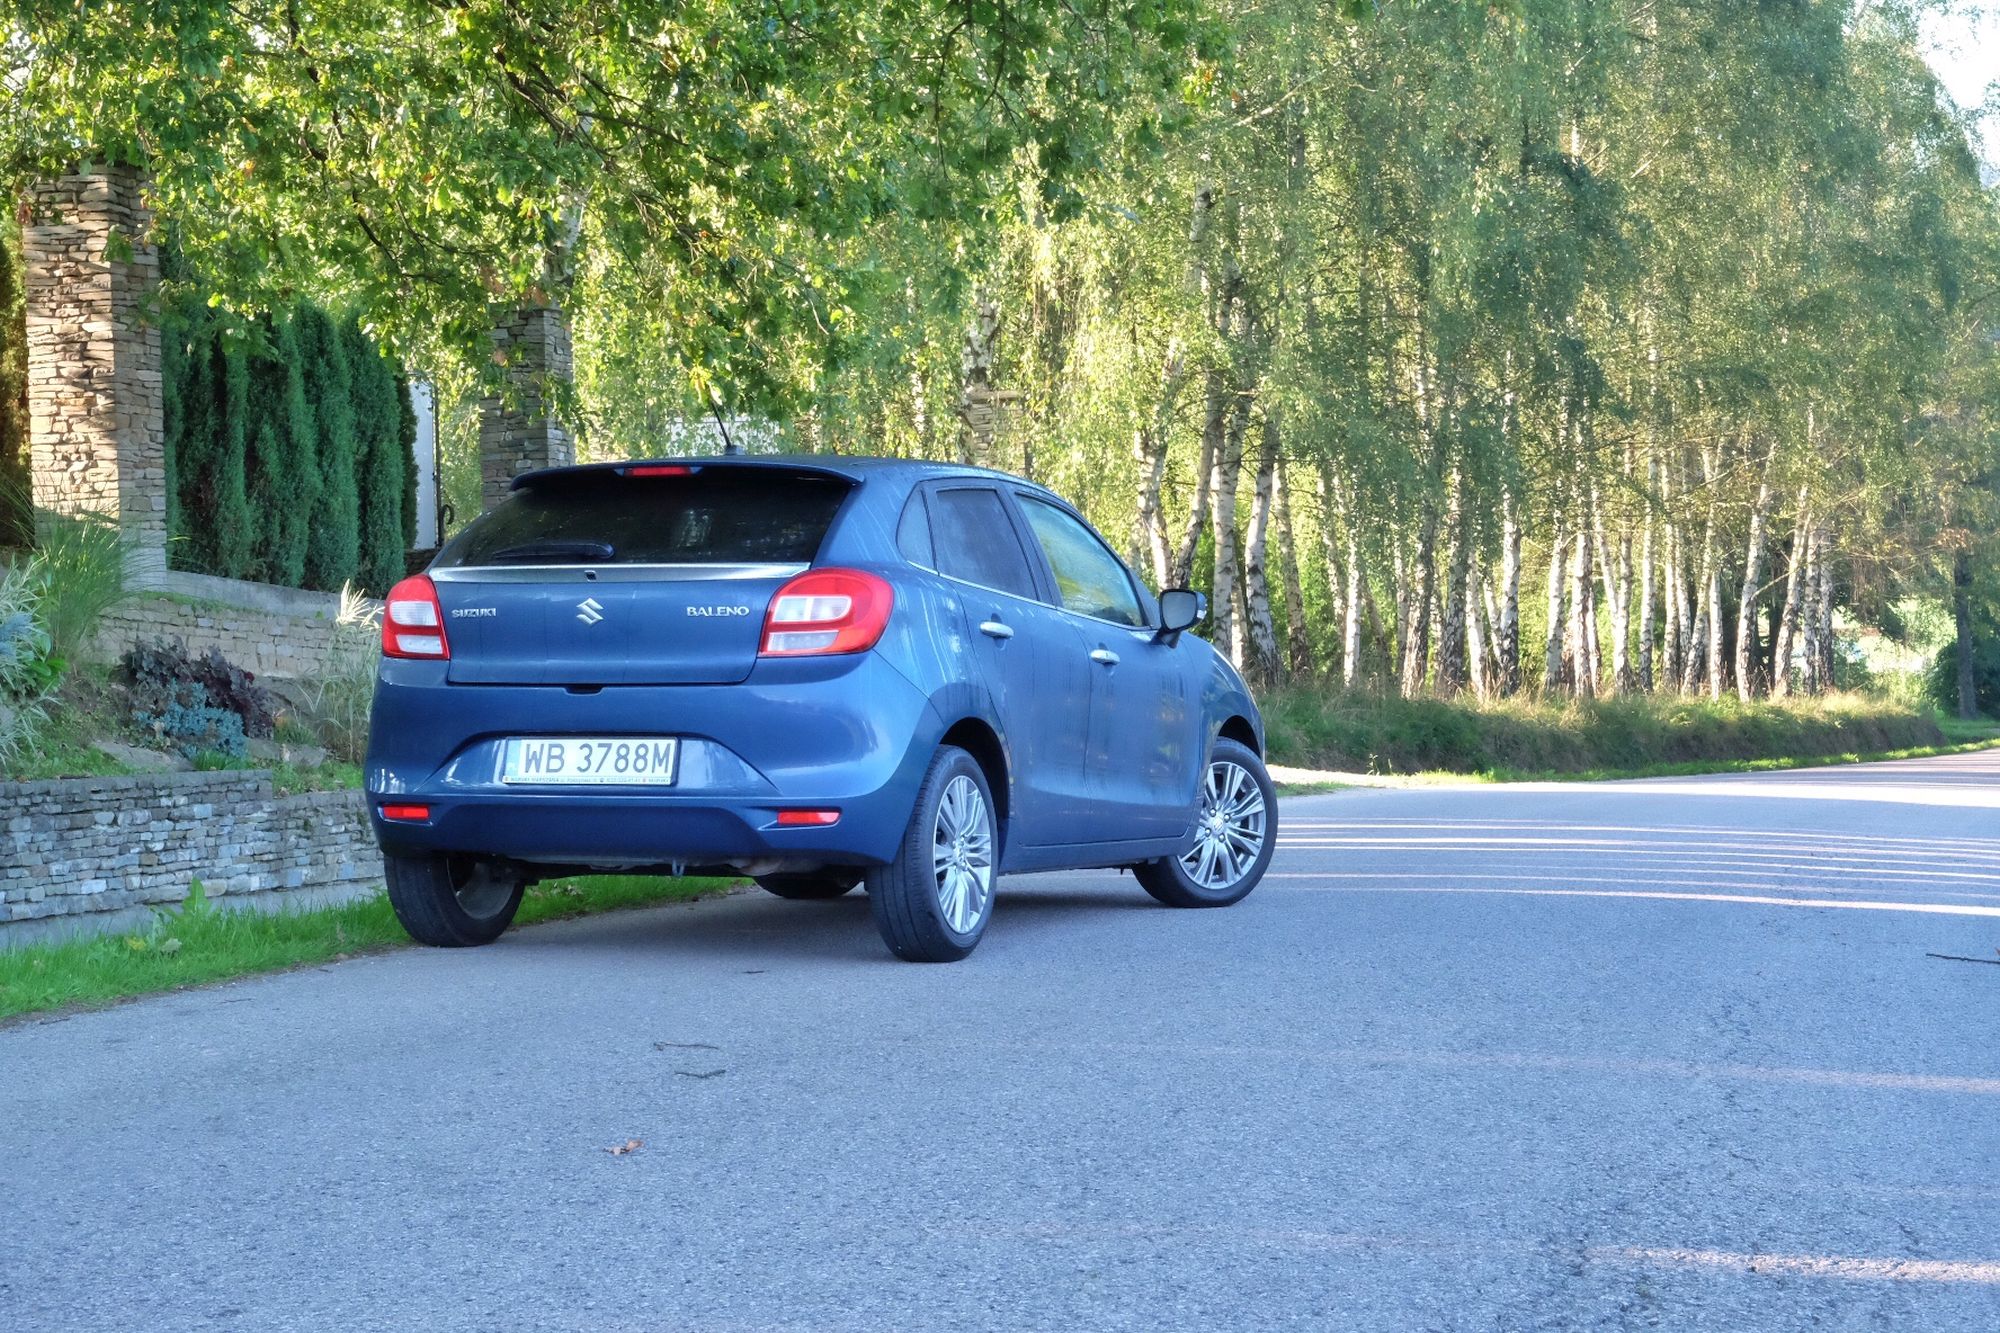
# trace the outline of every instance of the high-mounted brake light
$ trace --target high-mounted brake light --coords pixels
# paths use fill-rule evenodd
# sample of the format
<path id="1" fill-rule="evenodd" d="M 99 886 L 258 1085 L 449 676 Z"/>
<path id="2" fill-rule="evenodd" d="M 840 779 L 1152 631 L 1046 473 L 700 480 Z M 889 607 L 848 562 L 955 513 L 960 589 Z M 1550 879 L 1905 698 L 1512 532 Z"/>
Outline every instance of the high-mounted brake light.
<path id="1" fill-rule="evenodd" d="M 658 477 L 691 475 L 694 469 L 684 465 L 637 465 L 625 469 L 623 474 L 629 477 Z"/>
<path id="2" fill-rule="evenodd" d="M 773 597 L 764 621 L 760 652 L 767 657 L 854 653 L 872 649 L 884 633 L 894 602 L 893 588 L 881 577 L 858 570 L 831 568 L 806 571 L 781 587 Z"/>
<path id="3" fill-rule="evenodd" d="M 443 612 L 434 584 L 427 575 L 419 574 L 401 581 L 392 588 L 386 600 L 382 624 L 382 650 L 385 656 L 395 658 L 440 660 L 449 659 L 450 651 L 443 624 Z"/>

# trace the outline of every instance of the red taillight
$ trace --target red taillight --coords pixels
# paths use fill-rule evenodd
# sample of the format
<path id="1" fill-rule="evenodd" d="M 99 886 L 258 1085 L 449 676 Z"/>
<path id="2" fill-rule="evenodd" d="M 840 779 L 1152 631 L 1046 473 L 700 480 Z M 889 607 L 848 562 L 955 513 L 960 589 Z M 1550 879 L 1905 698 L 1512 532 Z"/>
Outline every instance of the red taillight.
<path id="1" fill-rule="evenodd" d="M 764 621 L 760 652 L 764 655 L 783 656 L 854 653 L 873 648 L 884 632 L 895 600 L 889 583 L 874 574 L 848 569 L 813 569 L 784 584 L 774 595 Z"/>
<path id="2" fill-rule="evenodd" d="M 825 827 L 835 825 L 841 816 L 837 809 L 782 809 L 776 813 L 776 824 L 781 827 Z"/>
<path id="3" fill-rule="evenodd" d="M 683 465 L 639 465 L 624 469 L 624 474 L 628 477 L 659 477 L 692 475 L 693 468 Z"/>
<path id="4" fill-rule="evenodd" d="M 382 625 L 382 650 L 385 656 L 396 658 L 442 660 L 451 656 L 443 624 L 443 612 L 435 587 L 427 575 L 420 574 L 403 580 L 392 588 L 385 603 Z"/>
<path id="5" fill-rule="evenodd" d="M 392 821 L 415 822 L 427 821 L 430 817 L 430 806 L 421 804 L 385 804 L 380 807 L 380 812 L 383 819 Z"/>

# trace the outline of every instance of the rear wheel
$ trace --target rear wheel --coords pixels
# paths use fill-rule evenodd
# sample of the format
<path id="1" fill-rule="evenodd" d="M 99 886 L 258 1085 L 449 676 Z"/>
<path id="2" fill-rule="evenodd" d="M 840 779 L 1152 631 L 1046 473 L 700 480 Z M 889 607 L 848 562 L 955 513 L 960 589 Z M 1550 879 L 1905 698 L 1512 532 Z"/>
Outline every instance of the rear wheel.
<path id="1" fill-rule="evenodd" d="M 895 858 L 889 865 L 868 870 L 866 884 L 878 929 L 891 952 L 904 960 L 937 962 L 961 960 L 976 947 L 990 919 L 997 868 L 997 826 L 991 794 L 982 770 L 967 752 L 947 745 L 939 750 L 921 787 L 913 814 Z"/>
<path id="2" fill-rule="evenodd" d="M 385 875 L 391 906 L 403 927 L 417 943 L 440 947 L 467 947 L 489 943 L 503 933 L 515 916 L 524 893 L 524 879 L 490 861 L 453 854 L 407 856 L 384 853 Z"/>
<path id="3" fill-rule="evenodd" d="M 1240 743 L 1220 738 L 1214 746 L 1204 779 L 1193 842 L 1183 853 L 1133 867 L 1136 879 L 1156 900 L 1173 907 L 1212 907 L 1231 905 L 1251 893 L 1264 874 L 1273 855 L 1276 829 L 1276 793 L 1259 755 Z"/>
<path id="4" fill-rule="evenodd" d="M 778 874 L 755 877 L 755 882 L 769 893 L 789 900 L 823 900 L 836 898 L 846 894 L 861 882 L 861 872 L 856 870 L 848 872 L 823 871 L 810 873 Z"/>

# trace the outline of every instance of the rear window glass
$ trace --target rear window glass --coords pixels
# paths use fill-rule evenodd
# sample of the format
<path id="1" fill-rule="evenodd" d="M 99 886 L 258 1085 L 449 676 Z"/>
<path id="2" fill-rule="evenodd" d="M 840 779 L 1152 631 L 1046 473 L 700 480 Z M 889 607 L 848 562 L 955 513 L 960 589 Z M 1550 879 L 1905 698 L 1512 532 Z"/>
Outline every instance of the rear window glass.
<path id="1" fill-rule="evenodd" d="M 933 492 L 931 520 L 938 571 L 957 579 L 1031 599 L 1036 596 L 1033 577 L 1015 528 L 997 491 L 983 488 L 953 488 Z"/>
<path id="2" fill-rule="evenodd" d="M 515 493 L 468 527 L 442 550 L 436 564 L 442 567 L 564 564 L 811 563 L 852 483 L 839 477 L 774 469 L 711 466 L 687 476 L 629 477 L 606 471 L 561 475 Z"/>

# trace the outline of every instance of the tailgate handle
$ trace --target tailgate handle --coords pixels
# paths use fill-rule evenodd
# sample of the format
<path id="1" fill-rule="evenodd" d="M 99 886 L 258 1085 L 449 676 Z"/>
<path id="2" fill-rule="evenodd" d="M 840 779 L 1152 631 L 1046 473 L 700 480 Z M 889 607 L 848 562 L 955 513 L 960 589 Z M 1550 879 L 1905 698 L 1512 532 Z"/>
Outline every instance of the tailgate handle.
<path id="1" fill-rule="evenodd" d="M 980 623 L 979 628 L 981 632 L 995 639 L 1004 640 L 1013 637 L 1014 631 L 1010 626 L 998 620 L 987 620 Z"/>

